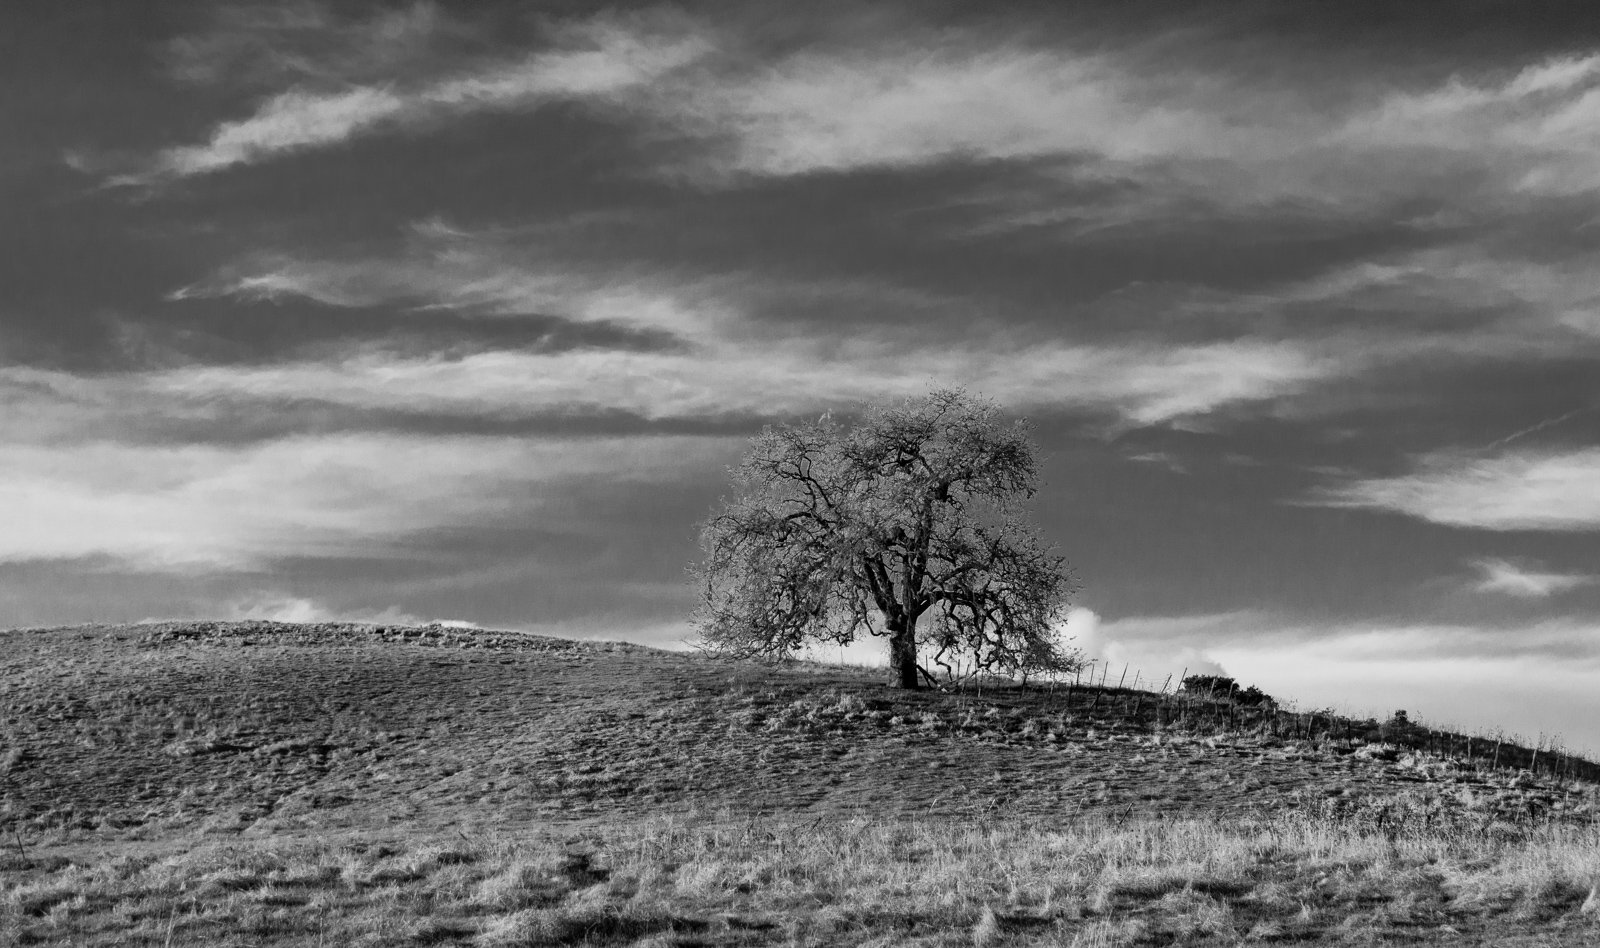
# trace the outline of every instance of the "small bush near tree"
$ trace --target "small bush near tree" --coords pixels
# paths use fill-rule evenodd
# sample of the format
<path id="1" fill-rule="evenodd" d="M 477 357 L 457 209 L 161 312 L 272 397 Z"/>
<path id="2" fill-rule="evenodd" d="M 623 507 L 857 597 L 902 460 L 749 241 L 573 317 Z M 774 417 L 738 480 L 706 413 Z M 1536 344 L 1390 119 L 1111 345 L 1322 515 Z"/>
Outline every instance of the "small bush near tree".
<path id="1" fill-rule="evenodd" d="M 1274 697 L 1262 691 L 1258 687 L 1251 685 L 1238 692 L 1235 697 L 1236 702 L 1242 705 L 1254 707 L 1276 707 L 1278 703 Z"/>
<path id="2" fill-rule="evenodd" d="M 1231 677 L 1219 675 L 1204 675 L 1198 674 L 1185 677 L 1181 685 L 1181 690 L 1188 694 L 1209 698 L 1229 700 L 1241 705 L 1255 707 L 1260 706 L 1275 707 L 1278 701 L 1253 685 L 1243 688 Z"/>
<path id="3" fill-rule="evenodd" d="M 1218 675 L 1195 674 L 1184 677 L 1180 689 L 1186 693 L 1216 698 L 1232 698 L 1240 689 L 1234 678 Z"/>

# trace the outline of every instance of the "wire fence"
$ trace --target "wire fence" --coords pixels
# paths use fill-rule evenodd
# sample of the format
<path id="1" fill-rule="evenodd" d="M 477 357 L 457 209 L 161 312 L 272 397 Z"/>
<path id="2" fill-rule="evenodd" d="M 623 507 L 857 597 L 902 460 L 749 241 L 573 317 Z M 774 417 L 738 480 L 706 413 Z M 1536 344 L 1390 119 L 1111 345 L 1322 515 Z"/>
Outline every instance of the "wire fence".
<path id="1" fill-rule="evenodd" d="M 999 699 L 1009 692 L 1049 711 L 1080 714 L 1140 730 L 1174 730 L 1213 734 L 1249 734 L 1291 740 L 1384 744 L 1413 752 L 1460 759 L 1487 768 L 1525 771 L 1554 778 L 1600 782 L 1600 763 L 1565 749 L 1558 739 L 1542 737 L 1530 744 L 1503 734 L 1469 734 L 1412 721 L 1403 710 L 1385 720 L 1356 718 L 1325 709 L 1301 710 L 1283 707 L 1268 697 L 1256 702 L 1231 694 L 1184 687 L 1188 672 L 1152 679 L 1126 664 L 1118 674 L 1109 663 L 1094 663 L 1072 675 L 1019 681 L 973 676 L 945 684 L 948 690 Z"/>

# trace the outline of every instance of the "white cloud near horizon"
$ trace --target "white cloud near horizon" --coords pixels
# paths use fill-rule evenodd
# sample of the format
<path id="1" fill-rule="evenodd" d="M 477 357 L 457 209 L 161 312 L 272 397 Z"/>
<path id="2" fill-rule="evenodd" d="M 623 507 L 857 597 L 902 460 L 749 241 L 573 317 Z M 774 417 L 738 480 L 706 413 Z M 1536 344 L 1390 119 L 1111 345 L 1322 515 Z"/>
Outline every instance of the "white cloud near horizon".
<path id="1" fill-rule="evenodd" d="M 1304 708 L 1313 707 L 1381 718 L 1402 707 L 1419 719 L 1481 733 L 1503 730 L 1529 738 L 1559 730 L 1574 749 L 1600 751 L 1600 725 L 1592 715 L 1593 695 L 1600 686 L 1600 625 L 1580 618 L 1550 618 L 1519 628 L 1342 619 L 1312 620 L 1253 611 L 1200 615 L 1103 617 L 1079 607 L 1066 625 L 1092 657 L 1113 664 L 1115 678 L 1124 663 L 1157 683 L 1167 674 L 1222 673 Z"/>
<path id="2" fill-rule="evenodd" d="M 1339 713 L 1385 719 L 1397 709 L 1406 709 L 1411 719 L 1480 735 L 1502 734 L 1527 744 L 1559 738 L 1568 749 L 1592 755 L 1600 751 L 1600 727 L 1593 713 L 1593 696 L 1600 687 L 1600 664 L 1591 660 L 1583 663 L 1536 654 L 1481 657 L 1455 655 L 1444 641 L 1430 654 L 1416 657 L 1375 659 L 1345 654 L 1341 642 L 1336 640 L 1317 646 L 1220 649 L 1215 653 L 1241 681 L 1253 682 L 1269 693 L 1293 700 L 1301 708 L 1330 708 Z"/>
<path id="3" fill-rule="evenodd" d="M 1446 525 L 1492 530 L 1590 531 L 1600 529 L 1600 447 L 1561 451 L 1512 451 L 1486 458 L 1454 454 L 1437 454 L 1423 458 L 1413 474 L 1366 479 L 1324 489 L 1300 501 L 1309 505 L 1386 510 Z"/>
<path id="4" fill-rule="evenodd" d="M 1096 674 L 1112 679 L 1131 671 L 1133 676 L 1128 682 L 1146 685 L 1152 681 L 1161 682 L 1170 690 L 1177 690 L 1186 674 L 1227 674 L 1227 670 L 1208 653 L 1209 646 L 1199 634 L 1186 634 L 1188 640 L 1171 648 L 1164 647 L 1144 638 L 1138 631 L 1129 632 L 1130 621 L 1137 630 L 1140 622 L 1161 621 L 1127 619 L 1109 623 L 1091 608 L 1073 607 L 1068 613 L 1061 635 L 1069 647 L 1079 650 L 1083 657 L 1093 663 Z M 1185 632 L 1190 633 L 1190 617 L 1182 617 Z M 1218 622 L 1229 622 L 1228 616 L 1207 617 Z"/>
<path id="5" fill-rule="evenodd" d="M 451 628 L 479 628 L 479 624 L 459 619 L 425 618 L 394 605 L 381 609 L 340 607 L 315 599 L 277 591 L 268 591 L 234 598 L 223 606 L 223 616 L 231 621 L 260 620 L 290 623 L 345 623 L 412 626 L 435 624 Z"/>
<path id="6" fill-rule="evenodd" d="M 359 433 L 324 436 L 301 436 L 238 446 L 193 444 L 169 447 L 101 442 L 0 446 L 0 508 L 10 511 L 0 542 L 0 562 L 107 557 L 145 570 L 240 570 L 291 557 L 404 556 L 403 538 L 429 529 L 482 527 L 503 522 L 538 522 L 553 529 L 582 529 L 571 513 L 550 505 L 569 496 L 571 485 L 682 480 L 692 471 L 713 470 L 728 450 L 721 439 L 702 436 L 518 439 L 459 435 L 426 437 Z"/>
<path id="7" fill-rule="evenodd" d="M 1569 661 L 1600 671 L 1600 625 L 1584 617 L 1550 616 L 1520 627 L 1422 622 L 1376 618 L 1314 618 L 1250 609 L 1208 614 L 1176 615 L 1132 615 L 1108 619 L 1082 608 L 1073 610 L 1073 617 L 1100 655 L 1114 648 L 1117 660 L 1143 663 L 1152 670 L 1178 671 L 1178 658 L 1197 649 L 1226 666 L 1224 656 L 1238 651 L 1322 649 L 1358 661 L 1421 661 L 1437 655 L 1488 661 L 1517 656 L 1531 656 L 1550 661 Z M 1066 628 L 1073 635 L 1073 621 Z"/>
<path id="8" fill-rule="evenodd" d="M 1528 599 L 1541 599 L 1594 583 L 1600 578 L 1591 575 L 1554 573 L 1528 569 L 1502 559 L 1485 559 L 1474 562 L 1481 575 L 1474 587 L 1479 592 L 1503 594 Z"/>

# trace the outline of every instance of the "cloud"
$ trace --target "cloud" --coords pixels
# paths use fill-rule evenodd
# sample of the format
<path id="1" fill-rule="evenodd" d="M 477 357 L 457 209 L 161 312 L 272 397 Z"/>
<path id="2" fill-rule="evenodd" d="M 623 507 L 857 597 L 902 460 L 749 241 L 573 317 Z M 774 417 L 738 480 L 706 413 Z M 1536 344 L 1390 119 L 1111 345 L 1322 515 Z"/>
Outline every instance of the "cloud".
<path id="1" fill-rule="evenodd" d="M 1077 606 L 1069 611 L 1063 635 L 1069 638 L 1069 645 L 1078 649 L 1112 682 L 1125 673 L 1130 683 L 1138 682 L 1142 687 L 1153 681 L 1175 690 L 1185 675 L 1204 674 L 1225 675 L 1227 670 L 1211 656 L 1209 649 L 1220 641 L 1207 635 L 1206 630 L 1237 623 L 1237 617 L 1226 615 L 1167 618 L 1127 618 L 1108 622 L 1092 609 Z"/>
<path id="2" fill-rule="evenodd" d="M 224 615 L 230 620 L 262 620 L 293 623 L 310 623 L 340 621 L 333 612 L 314 600 L 280 594 L 260 594 L 233 600 L 224 607 Z M 401 622 L 397 617 L 396 624 L 417 624 L 413 621 Z"/>
<path id="3" fill-rule="evenodd" d="M 385 74 L 423 59 L 439 40 L 461 32 L 460 26 L 445 18 L 435 4 L 424 2 L 380 10 L 367 18 L 343 19 L 334 8 L 307 0 L 277 0 L 260 4 L 217 4 L 208 9 L 209 21 L 200 30 L 177 37 L 168 44 L 165 59 L 172 75 L 182 81 L 209 85 L 221 83 L 260 85 L 287 81 L 353 82 Z"/>
<path id="4" fill-rule="evenodd" d="M 203 143 L 172 147 L 117 183 L 152 183 L 326 146 L 386 128 L 420 128 L 469 113 L 529 109 L 555 100 L 593 102 L 646 137 L 670 135 L 694 147 L 673 150 L 657 170 L 710 182 L 961 163 L 1012 162 L 1036 166 L 1034 181 L 991 190 L 997 216 L 1019 225 L 1083 216 L 1081 209 L 1029 200 L 1065 181 L 1113 185 L 1120 198 L 1088 215 L 1112 222 L 1188 215 L 1199 205 L 1252 213 L 1293 205 L 1302 216 L 1357 215 L 1428 197 L 1443 203 L 1437 214 L 1520 206 L 1530 197 L 1591 193 L 1600 187 L 1600 56 L 1563 56 L 1530 63 L 1514 75 L 1464 73 L 1427 87 L 1382 74 L 1337 96 L 1311 77 L 1297 84 L 1282 51 L 1232 47 L 1220 36 L 1148 37 L 1144 43 L 1045 41 L 977 29 L 933 29 L 902 17 L 864 21 L 856 35 L 800 44 L 777 56 L 762 48 L 758 33 L 683 16 L 608 16 L 556 24 L 551 48 L 490 62 L 440 62 L 421 53 L 436 35 L 466 28 L 421 5 L 364 23 L 340 21 L 318 11 L 233 24 L 217 42 L 193 40 L 178 57 L 195 76 L 215 74 L 247 50 L 293 84 L 266 98 L 251 116 L 219 123 Z M 433 74 L 422 83 L 382 79 L 421 71 Z M 1251 78 L 1264 72 L 1282 80 L 1269 87 Z"/>
<path id="5" fill-rule="evenodd" d="M 1087 656 L 1093 658 L 1101 657 L 1106 644 L 1100 634 L 1101 618 L 1094 610 L 1079 606 L 1068 610 L 1065 625 L 1061 633 L 1063 638 L 1069 642 L 1072 647 L 1079 649 Z"/>
<path id="6" fill-rule="evenodd" d="M 201 174 L 252 161 L 276 153 L 293 151 L 341 141 L 356 133 L 398 116 L 409 105 L 406 99 L 386 89 L 360 88 L 341 93 L 328 95 L 291 91 L 275 96 L 248 119 L 221 124 L 205 145 L 170 148 L 159 156 L 153 171 L 114 183 L 143 183 L 152 178 Z"/>
<path id="7" fill-rule="evenodd" d="M 708 182 L 1006 161 L 1031 173 L 949 198 L 973 209 L 989 204 L 990 218 L 972 231 L 1060 225 L 1079 234 L 1144 221 L 1170 227 L 1215 214 L 1359 220 L 1429 204 L 1433 226 L 1447 229 L 1533 208 L 1538 199 L 1594 193 L 1600 186 L 1600 56 L 1557 57 L 1530 64 L 1507 79 L 1501 72 L 1465 73 L 1433 87 L 1382 74 L 1331 96 L 1326 83 L 1292 77 L 1320 75 L 1258 48 L 1231 49 L 1220 37 L 1191 36 L 1185 43 L 1046 45 L 974 31 L 932 32 L 910 25 L 841 45 L 808 47 L 756 70 L 727 67 L 684 71 L 629 94 L 634 111 L 704 146 L 700 155 L 666 169 Z M 1086 203 L 1085 186 L 1106 192 Z M 1218 65 L 1237 56 L 1241 68 Z M 1251 77 L 1272 75 L 1270 87 Z"/>
<path id="8" fill-rule="evenodd" d="M 0 507 L 10 512 L 0 543 L 0 562 L 107 557 L 147 570 L 251 569 L 288 557 L 405 557 L 405 538 L 426 531 L 536 521 L 549 529 L 583 530 L 570 501 L 579 486 L 683 480 L 690 471 L 714 470 L 727 451 L 716 438 L 685 436 L 520 439 L 464 436 L 409 437 L 358 433 L 318 437 L 305 436 L 247 445 L 161 447 L 105 443 L 0 446 Z"/>
<path id="9" fill-rule="evenodd" d="M 558 353 L 488 351 L 445 360 L 395 357 L 382 352 L 334 362 L 298 362 L 256 367 L 193 367 L 145 375 L 138 379 L 146 397 L 201 403 L 217 398 L 266 403 L 312 400 L 361 409 L 394 409 L 483 417 L 516 417 L 555 411 L 618 411 L 653 420 L 784 416 L 921 393 L 936 384 L 969 386 L 1016 408 L 1045 407 L 1115 415 L 1123 424 L 1153 425 L 1293 393 L 1330 370 L 1289 346 L 1244 342 L 1167 349 L 1050 344 L 960 352 L 867 338 L 830 353 L 831 346 L 800 340 L 772 341 L 764 347 L 725 346 L 686 353 L 589 350 Z"/>
<path id="10" fill-rule="evenodd" d="M 1339 363 L 1289 344 L 1248 339 L 1199 345 L 1092 344 L 1017 336 L 973 322 L 954 338 L 931 338 L 914 328 L 857 326 L 848 334 L 794 336 L 729 316 L 737 330 L 678 346 L 619 346 L 597 338 L 577 347 L 453 347 L 441 353 L 361 342 L 322 347 L 281 362 L 194 364 L 94 376 L 16 366 L 0 368 L 0 404 L 7 406 L 4 433 L 22 443 L 79 438 L 131 440 L 230 427 L 246 439 L 287 431 L 284 422 L 314 422 L 317 430 L 435 418 L 469 426 L 621 415 L 653 422 L 787 417 L 924 392 L 934 385 L 960 385 L 986 393 L 1019 411 L 1066 410 L 1121 427 L 1168 424 L 1293 396 L 1342 369 Z M 625 290 L 579 291 L 556 307 L 559 312 L 607 312 L 642 325 L 693 326 L 703 313 L 736 313 L 740 304 L 700 298 L 698 289 L 644 284 Z"/>
<path id="11" fill-rule="evenodd" d="M 1136 462 L 1161 465 L 1174 473 L 1181 474 L 1189 473 L 1182 462 L 1170 453 L 1158 451 L 1153 451 L 1130 455 L 1126 459 Z"/>
<path id="12" fill-rule="evenodd" d="M 144 184 L 208 173 L 285 154 L 327 146 L 388 127 L 413 127 L 472 112 L 527 109 L 555 100 L 604 99 L 655 80 L 667 72 L 690 63 L 706 51 L 706 43 L 699 37 L 650 35 L 601 20 L 568 27 L 559 38 L 569 46 L 532 54 L 517 62 L 496 64 L 409 88 L 400 83 L 361 85 L 334 91 L 291 89 L 268 98 L 250 117 L 219 123 L 205 143 L 172 147 L 160 152 L 147 168 L 109 180 L 112 185 Z"/>
<path id="13" fill-rule="evenodd" d="M 633 329 L 658 330 L 687 338 L 708 337 L 726 326 L 730 318 L 710 279 L 698 286 L 684 280 L 665 293 L 652 276 L 624 263 L 595 274 L 561 260 L 541 248 L 522 247 L 455 230 L 435 220 L 414 226 L 406 248 L 394 257 L 320 260 L 262 253 L 232 266 L 206 280 L 177 289 L 168 296 L 175 301 L 218 297 L 278 301 L 301 298 L 336 307 L 400 306 L 453 311 L 480 316 L 550 315 L 578 323 L 606 323 Z"/>
<path id="14" fill-rule="evenodd" d="M 763 272 L 692 273 L 632 260 L 617 263 L 571 258 L 570 221 L 515 231 L 468 231 L 436 219 L 415 223 L 392 255 L 321 258 L 268 252 L 249 256 L 171 294 L 171 299 L 297 300 L 373 311 L 403 307 L 409 320 L 435 310 L 456 319 L 554 319 L 607 332 L 645 333 L 630 344 L 671 351 L 624 356 L 598 350 L 622 341 L 586 338 L 587 350 L 562 363 L 548 357 L 522 362 L 538 379 L 498 384 L 525 355 L 482 351 L 454 392 L 449 410 L 504 412 L 494 401 L 539 405 L 535 385 L 567 404 L 682 418 L 697 411 L 684 400 L 697 389 L 711 414 L 777 414 L 899 394 L 941 380 L 992 392 L 1019 406 L 1066 406 L 1116 414 L 1119 426 L 1148 426 L 1262 404 L 1281 417 L 1319 411 L 1316 398 L 1290 400 L 1331 383 L 1394 364 L 1568 358 L 1591 343 L 1566 325 L 1582 293 L 1548 265 L 1497 260 L 1472 247 L 1417 251 L 1347 265 L 1260 291 L 1209 290 L 1192 284 L 1135 285 L 1071 307 L 1057 326 L 1024 331 L 1000 318 L 974 318 L 975 300 L 908 287 L 887 278 L 807 279 Z M 381 363 L 414 380 L 417 403 L 432 401 L 426 376 L 459 372 L 426 359 L 394 362 L 381 352 L 350 358 L 348 389 Z M 296 363 L 281 370 L 304 379 L 308 393 L 325 389 L 307 378 L 317 367 Z M 825 300 L 827 321 L 788 318 L 818 306 Z M 790 388 L 812 388 L 832 397 L 791 398 Z M 474 406 L 473 393 L 496 388 L 506 393 Z M 853 319 L 842 330 L 840 316 L 866 310 L 880 317 Z M 1162 342 L 1180 324 L 1189 342 Z M 584 386 L 562 384 L 581 374 Z"/>
<path id="15" fill-rule="evenodd" d="M 868 167 L 917 165 L 948 159 L 977 160 L 1084 154 L 1115 161 L 1136 161 L 1182 151 L 1193 153 L 1207 149 L 1219 130 L 1198 105 L 1221 90 L 1200 76 L 1192 83 L 1142 81 L 1110 56 L 1003 46 L 991 48 L 946 44 L 940 49 L 904 41 L 857 51 L 804 51 L 754 76 L 719 76 L 673 99 L 683 104 L 675 117 L 687 128 L 732 139 L 731 169 L 768 176 Z"/>
<path id="16" fill-rule="evenodd" d="M 1458 76 L 1431 90 L 1391 93 L 1376 107 L 1354 116 L 1339 131 L 1340 140 L 1374 150 L 1430 151 L 1438 161 L 1472 163 L 1498 174 L 1510 190 L 1560 195 L 1592 192 L 1600 182 L 1596 120 L 1600 118 L 1600 54 L 1581 56 L 1560 56 L 1529 65 L 1503 82 L 1474 82 Z"/>
<path id="17" fill-rule="evenodd" d="M 435 624 L 451 628 L 479 629 L 478 623 L 457 619 L 427 619 L 396 606 L 389 606 L 383 609 L 334 607 L 318 600 L 279 592 L 262 592 L 233 599 L 222 606 L 222 614 L 229 620 L 263 620 L 290 623 L 354 623 L 408 626 Z"/>
<path id="18" fill-rule="evenodd" d="M 1574 252 L 1566 259 L 1529 260 L 1516 247 L 1498 246 L 1487 236 L 1476 236 L 1439 246 L 1368 255 L 1351 263 L 1341 263 L 1303 279 L 1282 282 L 1260 290 L 1185 294 L 1165 306 L 1170 319 L 1205 320 L 1217 326 L 1276 330 L 1338 356 L 1352 369 L 1401 364 L 1478 363 L 1564 359 L 1600 353 L 1600 285 L 1585 254 Z"/>
<path id="19" fill-rule="evenodd" d="M 1415 473 L 1393 477 L 1366 479 L 1320 491 L 1303 502 L 1314 505 L 1392 511 L 1446 525 L 1492 530 L 1592 531 L 1600 528 L 1600 493 L 1593 488 L 1600 480 L 1600 449 L 1590 448 L 1559 452 L 1511 452 L 1492 457 L 1476 457 L 1448 454 L 1425 456 Z"/>
<path id="20" fill-rule="evenodd" d="M 697 637 L 696 628 L 687 620 L 665 621 L 607 614 L 592 616 L 577 620 L 553 622 L 535 622 L 517 626 L 518 630 L 535 634 L 591 641 L 624 641 L 670 651 L 690 651 Z"/>
<path id="21" fill-rule="evenodd" d="M 1290 396 L 1352 369 L 1342 353 L 1314 345 L 1244 336 L 1176 345 L 1153 339 L 1086 341 L 1018 331 L 997 320 L 972 317 L 969 301 L 909 291 L 888 281 L 808 280 L 739 271 L 705 276 L 571 261 L 545 246 L 548 235 L 529 240 L 469 233 L 433 220 L 413 227 L 404 249 L 393 256 L 330 261 L 271 255 L 246 260 L 172 294 L 176 300 L 218 297 L 283 301 L 302 298 L 337 307 L 397 306 L 505 319 L 539 313 L 568 321 L 661 333 L 683 344 L 633 352 L 596 347 L 559 353 L 489 350 L 451 359 L 399 358 L 389 351 L 357 352 L 331 366 L 321 361 L 246 368 L 196 367 L 148 377 L 149 386 L 182 397 L 314 398 L 368 408 L 404 405 L 412 409 L 498 415 L 563 407 L 622 411 L 649 418 L 785 415 L 924 391 L 932 384 L 963 384 L 1019 407 L 1049 406 L 1115 415 L 1119 425 L 1150 426 Z M 777 318 L 795 303 L 828 300 L 844 311 L 891 308 L 924 318 L 816 324 Z M 929 314 L 949 325 L 930 330 Z"/>
<path id="22" fill-rule="evenodd" d="M 1488 662 L 1517 656 L 1545 661 L 1574 661 L 1600 671 L 1600 625 L 1585 617 L 1552 616 L 1530 624 L 1509 626 L 1417 622 L 1403 619 L 1367 618 L 1320 618 L 1248 609 L 1220 613 L 1158 616 L 1132 615 L 1108 620 L 1098 616 L 1084 625 L 1089 643 L 1102 654 L 1115 647 L 1118 661 L 1135 661 L 1156 668 L 1177 670 L 1178 657 L 1193 649 L 1231 668 L 1229 656 L 1253 651 L 1298 652 L 1337 655 L 1344 660 L 1375 663 L 1420 661 L 1444 656 Z"/>
<path id="23" fill-rule="evenodd" d="M 1114 680 L 1125 663 L 1158 684 L 1169 673 L 1226 674 L 1302 708 L 1327 706 L 1346 713 L 1384 717 L 1397 708 L 1408 708 L 1418 719 L 1484 732 L 1499 729 L 1531 735 L 1552 730 L 1552 722 L 1565 722 L 1566 737 L 1576 747 L 1600 748 L 1600 731 L 1590 710 L 1594 689 L 1600 686 L 1600 626 L 1583 617 L 1553 617 L 1525 626 L 1430 624 L 1403 620 L 1315 618 L 1246 610 L 1228 613 L 1104 618 L 1087 609 L 1077 609 L 1066 627 L 1091 656 L 1111 665 Z M 1527 682 L 1540 683 L 1530 692 Z"/>
<path id="24" fill-rule="evenodd" d="M 1474 563 L 1482 576 L 1474 587 L 1479 592 L 1496 593 L 1531 599 L 1541 599 L 1596 582 L 1596 577 L 1582 574 L 1559 574 L 1528 570 L 1504 560 L 1486 559 Z"/>
<path id="25" fill-rule="evenodd" d="M 1593 696 L 1600 683 L 1600 629 L 1572 625 L 1555 634 L 1568 647 L 1555 649 L 1522 639 L 1552 635 L 1552 630 L 1416 629 L 1402 626 L 1341 632 L 1335 626 L 1313 641 L 1261 642 L 1220 649 L 1214 652 L 1240 680 L 1252 681 L 1271 694 L 1305 707 L 1328 707 L 1344 713 L 1384 718 L 1397 709 L 1407 709 L 1414 719 L 1479 734 L 1508 732 L 1524 739 L 1557 734 L 1579 752 L 1600 750 L 1600 729 L 1592 712 Z M 1479 653 L 1475 647 L 1493 639 L 1499 647 Z"/>
<path id="26" fill-rule="evenodd" d="M 1403 314 L 1414 323 L 1430 324 L 1458 338 L 1438 340 L 1457 349 L 1476 344 L 1501 355 L 1525 354 L 1540 349 L 1552 354 L 1600 337 L 1600 282 L 1586 253 L 1576 252 L 1563 259 L 1530 260 L 1521 256 L 1515 247 L 1494 246 L 1482 239 L 1396 255 L 1386 259 L 1371 259 L 1324 274 L 1284 294 L 1287 302 L 1342 306 L 1388 318 Z"/>
<path id="27" fill-rule="evenodd" d="M 436 34 L 466 27 L 443 18 L 433 6 L 420 5 L 363 22 L 341 21 L 315 6 L 227 17 L 210 33 L 177 40 L 170 55 L 179 76 L 209 82 L 235 70 L 326 88 L 290 88 L 270 97 L 248 118 L 219 123 L 206 143 L 166 149 L 148 170 L 121 179 L 125 183 L 196 174 L 333 143 L 389 125 L 413 126 L 475 111 L 522 109 L 557 99 L 605 101 L 653 125 L 703 142 L 739 172 L 779 175 L 875 166 L 918 164 L 950 157 L 984 159 L 1089 153 L 1117 161 L 1199 150 L 1220 131 L 1210 114 L 1227 107 L 1238 119 L 1250 114 L 1238 93 L 1198 73 L 1144 80 L 1110 56 L 990 43 L 981 36 L 886 40 L 850 49 L 803 49 L 773 62 L 753 53 L 751 39 L 684 18 L 604 16 L 555 26 L 556 48 L 515 60 L 482 64 L 417 85 L 380 79 L 428 61 L 421 53 Z"/>

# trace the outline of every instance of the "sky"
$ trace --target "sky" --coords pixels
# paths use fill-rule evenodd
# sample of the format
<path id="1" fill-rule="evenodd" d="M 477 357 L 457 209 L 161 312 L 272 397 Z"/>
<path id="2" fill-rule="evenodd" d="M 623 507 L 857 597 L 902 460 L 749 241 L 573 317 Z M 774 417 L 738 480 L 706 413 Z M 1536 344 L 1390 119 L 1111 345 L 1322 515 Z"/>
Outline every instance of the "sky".
<path id="1" fill-rule="evenodd" d="M 1089 656 L 1154 678 L 1187 669 L 1226 673 L 1304 707 L 1413 718 L 1600 751 L 1600 8 L 1580 3 L 1454 2 L 1446 18 L 1432 5 L 1361 2 L 845 3 L 105 3 L 7 4 L 0 23 L 0 627 L 195 617 L 459 622 L 675 646 L 689 636 L 697 524 L 729 489 L 727 470 L 761 427 L 960 385 L 1033 422 L 1043 464 L 1034 516 L 1081 584 L 1065 631 Z"/>

